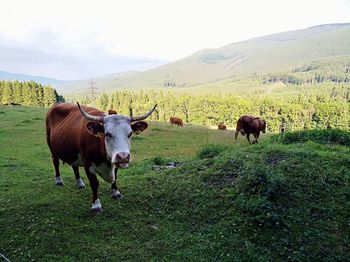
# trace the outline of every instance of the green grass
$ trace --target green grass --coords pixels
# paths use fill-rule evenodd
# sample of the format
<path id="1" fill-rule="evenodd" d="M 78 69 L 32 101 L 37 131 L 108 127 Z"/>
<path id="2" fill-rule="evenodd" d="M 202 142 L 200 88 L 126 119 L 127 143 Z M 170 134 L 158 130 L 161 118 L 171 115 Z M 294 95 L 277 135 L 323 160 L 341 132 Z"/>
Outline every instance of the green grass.
<path id="1" fill-rule="evenodd" d="M 242 135 L 238 144 L 233 145 L 231 130 L 225 132 L 192 126 L 182 128 L 159 123 L 151 123 L 149 129 L 132 140 L 132 163 L 128 169 L 119 172 L 118 185 L 125 198 L 116 202 L 110 196 L 110 185 L 102 181 L 100 185 L 101 200 L 105 212 L 96 216 L 89 213 L 91 193 L 90 189 L 76 190 L 74 176 L 69 166 L 64 165 L 62 170 L 65 187 L 54 187 L 53 171 L 48 149 L 45 143 L 44 126 L 45 109 L 20 107 L 0 107 L 0 157 L 0 252 L 13 261 L 235 261 L 345 261 L 350 256 L 350 174 L 349 147 L 337 145 L 324 145 L 312 142 L 301 144 L 283 144 L 263 136 L 259 144 L 249 146 Z M 155 171 L 154 164 L 164 164 L 170 161 L 180 161 L 179 168 Z M 88 183 L 84 174 L 82 179 Z"/>

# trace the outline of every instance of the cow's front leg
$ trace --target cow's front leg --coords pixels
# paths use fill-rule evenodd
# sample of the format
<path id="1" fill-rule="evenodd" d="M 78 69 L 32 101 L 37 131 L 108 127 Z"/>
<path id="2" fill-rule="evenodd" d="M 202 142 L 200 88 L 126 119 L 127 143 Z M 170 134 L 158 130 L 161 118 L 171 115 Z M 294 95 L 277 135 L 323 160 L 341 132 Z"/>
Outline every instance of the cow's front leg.
<path id="1" fill-rule="evenodd" d="M 96 171 L 95 173 L 92 166 L 89 168 L 85 168 L 85 171 L 87 176 L 89 180 L 90 186 L 92 190 L 93 195 L 92 199 L 92 203 L 91 212 L 94 213 L 98 214 L 102 212 L 102 206 L 98 197 L 98 192 L 99 182 L 96 176 Z"/>
<path id="2" fill-rule="evenodd" d="M 259 142 L 258 141 L 258 140 L 260 133 L 254 133 L 254 135 L 255 141 L 253 142 L 254 144 Z"/>
<path id="3" fill-rule="evenodd" d="M 78 189 L 83 189 L 85 188 L 85 184 L 84 183 L 80 177 L 79 171 L 79 167 L 75 166 L 72 166 L 72 168 L 74 172 L 76 180 L 76 185 Z"/>
<path id="4" fill-rule="evenodd" d="M 112 194 L 112 198 L 115 199 L 121 199 L 123 197 L 119 190 L 118 189 L 116 184 L 117 176 L 117 170 L 119 169 L 116 169 L 115 172 L 115 179 L 113 183 L 111 184 Z"/>

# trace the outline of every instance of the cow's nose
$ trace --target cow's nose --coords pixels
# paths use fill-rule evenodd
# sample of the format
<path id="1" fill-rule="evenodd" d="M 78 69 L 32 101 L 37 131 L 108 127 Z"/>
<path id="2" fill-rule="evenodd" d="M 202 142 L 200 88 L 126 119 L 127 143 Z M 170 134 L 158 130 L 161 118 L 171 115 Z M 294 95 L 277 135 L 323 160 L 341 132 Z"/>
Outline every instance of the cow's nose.
<path id="1" fill-rule="evenodd" d="M 117 158 L 117 162 L 121 163 L 120 162 L 126 163 L 129 162 L 130 158 L 130 154 L 126 152 L 120 152 L 122 153 L 118 153 L 116 157 Z"/>

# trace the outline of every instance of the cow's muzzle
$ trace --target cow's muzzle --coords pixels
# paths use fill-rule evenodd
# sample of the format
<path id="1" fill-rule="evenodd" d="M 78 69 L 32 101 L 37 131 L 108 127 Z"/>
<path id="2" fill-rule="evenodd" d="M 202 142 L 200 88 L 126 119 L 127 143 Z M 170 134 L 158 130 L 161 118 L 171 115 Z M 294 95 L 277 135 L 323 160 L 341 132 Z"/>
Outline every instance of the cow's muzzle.
<path id="1" fill-rule="evenodd" d="M 121 152 L 116 155 L 116 160 L 115 158 L 114 164 L 117 166 L 115 167 L 126 168 L 128 167 L 128 164 L 130 160 L 130 154 L 126 152 Z"/>

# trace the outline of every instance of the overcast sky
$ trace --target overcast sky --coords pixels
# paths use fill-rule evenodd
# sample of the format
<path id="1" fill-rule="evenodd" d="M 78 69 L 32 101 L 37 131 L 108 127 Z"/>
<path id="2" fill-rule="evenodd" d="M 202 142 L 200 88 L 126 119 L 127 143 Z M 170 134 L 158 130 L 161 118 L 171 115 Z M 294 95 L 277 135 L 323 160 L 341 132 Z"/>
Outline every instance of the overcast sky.
<path id="1" fill-rule="evenodd" d="M 258 36 L 291 30 L 300 29 L 321 24 L 350 22 L 350 0 L 338 0 L 172 0 L 58 0 L 0 0 L 0 70 L 12 72 L 52 77 L 65 80 L 80 79 L 131 70 L 145 70 L 172 61 L 178 60 L 204 48 L 216 48 L 235 42 Z"/>

